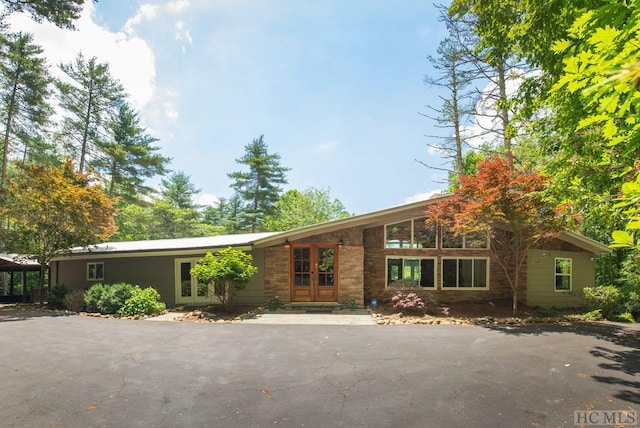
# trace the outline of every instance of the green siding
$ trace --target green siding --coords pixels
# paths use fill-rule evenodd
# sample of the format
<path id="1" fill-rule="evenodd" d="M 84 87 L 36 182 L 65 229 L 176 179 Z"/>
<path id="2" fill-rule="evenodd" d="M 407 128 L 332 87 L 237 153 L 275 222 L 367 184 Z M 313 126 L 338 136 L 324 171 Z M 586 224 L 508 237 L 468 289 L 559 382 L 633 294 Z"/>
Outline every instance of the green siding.
<path id="1" fill-rule="evenodd" d="M 92 285 L 98 282 L 109 284 L 120 282 L 125 282 L 144 287 L 153 287 L 157 289 L 163 301 L 169 306 L 174 306 L 176 302 L 175 267 L 175 260 L 186 256 L 158 256 L 134 257 L 128 256 L 109 258 L 93 258 L 89 260 L 79 260 L 69 259 L 53 262 L 51 275 L 53 283 L 66 285 L 73 289 L 87 289 Z M 258 249 L 251 252 L 254 258 L 254 265 L 258 268 L 258 272 L 244 290 L 238 292 L 235 300 L 235 304 L 261 305 L 265 303 L 264 292 L 264 249 Z M 104 262 L 104 281 L 86 281 L 86 266 L 88 262 Z M 198 258 L 204 256 L 203 254 L 188 257 Z"/>
<path id="2" fill-rule="evenodd" d="M 537 250 L 530 250 L 528 257 L 527 305 L 549 308 L 554 307 L 558 308 L 565 307 L 578 307 L 583 305 L 582 288 L 594 286 L 595 276 L 594 264 L 591 253 L 581 252 Z M 572 292 L 555 292 L 555 258 L 572 258 Z"/>

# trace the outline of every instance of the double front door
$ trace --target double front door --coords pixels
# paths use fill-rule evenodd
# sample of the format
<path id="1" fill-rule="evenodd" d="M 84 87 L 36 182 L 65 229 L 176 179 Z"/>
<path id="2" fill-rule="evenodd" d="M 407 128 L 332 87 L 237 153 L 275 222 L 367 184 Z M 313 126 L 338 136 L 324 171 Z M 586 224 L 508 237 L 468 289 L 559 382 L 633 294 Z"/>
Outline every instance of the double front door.
<path id="1" fill-rule="evenodd" d="M 338 246 L 331 244 L 293 244 L 291 248 L 290 278 L 291 302 L 337 302 L 337 268 Z"/>

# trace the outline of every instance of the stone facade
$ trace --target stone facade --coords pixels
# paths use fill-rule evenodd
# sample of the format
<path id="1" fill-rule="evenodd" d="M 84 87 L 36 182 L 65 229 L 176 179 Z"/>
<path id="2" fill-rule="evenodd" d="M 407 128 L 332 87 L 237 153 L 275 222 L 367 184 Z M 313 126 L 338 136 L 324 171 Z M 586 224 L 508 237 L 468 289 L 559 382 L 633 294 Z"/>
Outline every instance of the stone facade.
<path id="1" fill-rule="evenodd" d="M 337 260 L 337 300 L 344 308 L 350 304 L 351 299 L 355 299 L 356 305 L 362 307 L 364 303 L 363 283 L 364 279 L 363 263 L 364 259 L 364 250 L 362 246 L 362 229 L 356 228 L 351 228 L 336 232 L 323 234 L 310 237 L 303 240 L 291 241 L 290 244 L 318 244 L 329 243 L 334 244 L 343 243 L 338 247 Z M 277 296 L 280 304 L 291 303 L 290 278 L 290 249 L 283 246 L 274 246 L 265 249 L 265 298 L 266 302 Z"/>

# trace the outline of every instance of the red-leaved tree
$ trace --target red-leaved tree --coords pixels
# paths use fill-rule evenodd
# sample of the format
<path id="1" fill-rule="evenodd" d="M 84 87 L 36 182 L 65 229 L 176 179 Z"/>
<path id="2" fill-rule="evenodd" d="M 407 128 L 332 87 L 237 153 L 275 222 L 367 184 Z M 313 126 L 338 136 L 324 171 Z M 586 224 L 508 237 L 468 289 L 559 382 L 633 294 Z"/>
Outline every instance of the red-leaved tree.
<path id="1" fill-rule="evenodd" d="M 561 231 L 561 217 L 555 206 L 546 197 L 547 179 L 541 174 L 514 167 L 510 159 L 496 156 L 484 160 L 479 164 L 475 175 L 464 175 L 460 177 L 460 186 L 450 198 L 430 206 L 427 211 L 427 223 L 440 225 L 447 228 L 457 235 L 473 234 L 487 232 L 491 238 L 489 245 L 492 259 L 500 265 L 512 290 L 513 314 L 517 313 L 518 297 L 523 269 L 530 249 L 555 236 Z"/>

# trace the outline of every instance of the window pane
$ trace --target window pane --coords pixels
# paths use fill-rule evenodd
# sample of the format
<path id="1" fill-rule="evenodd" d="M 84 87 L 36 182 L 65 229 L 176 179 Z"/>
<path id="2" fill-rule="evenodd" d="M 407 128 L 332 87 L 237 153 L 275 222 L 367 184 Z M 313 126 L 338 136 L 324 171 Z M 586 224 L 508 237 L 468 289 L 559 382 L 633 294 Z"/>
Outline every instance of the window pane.
<path id="1" fill-rule="evenodd" d="M 456 236 L 448 230 L 444 228 L 441 229 L 442 243 L 442 248 L 463 248 L 463 240 L 462 236 Z"/>
<path id="2" fill-rule="evenodd" d="M 414 220 L 414 240 L 417 248 L 436 248 L 436 226 L 432 225 L 428 226 L 424 223 L 425 219 Z"/>
<path id="3" fill-rule="evenodd" d="M 569 276 L 556 276 L 556 285 L 555 283 L 556 290 L 563 291 L 568 291 L 571 289 L 570 278 Z"/>
<path id="4" fill-rule="evenodd" d="M 87 265 L 88 271 L 87 275 L 88 279 L 95 279 L 95 264 L 91 263 L 90 263 Z"/>
<path id="5" fill-rule="evenodd" d="M 487 260 L 481 259 L 475 259 L 474 262 L 474 287 L 486 288 L 488 284 L 487 283 Z"/>
<path id="6" fill-rule="evenodd" d="M 465 248 L 488 248 L 488 235 L 483 232 L 478 232 L 480 233 L 470 234 L 465 236 Z"/>
<path id="7" fill-rule="evenodd" d="M 386 239 L 385 248 L 411 248 L 411 221 L 407 221 L 405 222 L 386 226 Z"/>
<path id="8" fill-rule="evenodd" d="M 420 276 L 420 267 L 419 260 L 415 259 L 404 259 L 404 267 L 403 271 L 404 285 L 409 286 L 409 285 L 414 286 L 418 284 Z"/>
<path id="9" fill-rule="evenodd" d="M 191 267 L 191 262 L 180 263 L 181 281 L 181 297 L 191 297 L 192 294 L 191 279 L 190 271 Z"/>
<path id="10" fill-rule="evenodd" d="M 443 269 L 442 276 L 443 282 L 442 287 L 457 287 L 457 259 L 444 259 L 442 263 Z"/>
<path id="11" fill-rule="evenodd" d="M 556 268 L 555 270 L 557 274 L 571 275 L 571 259 L 563 259 L 559 258 L 555 260 Z"/>
<path id="12" fill-rule="evenodd" d="M 98 279 L 104 279 L 104 265 L 101 263 L 97 263 L 95 266 L 95 278 Z"/>
<path id="13" fill-rule="evenodd" d="M 402 259 L 387 259 L 387 284 L 390 285 L 394 282 L 402 278 Z"/>
<path id="14" fill-rule="evenodd" d="M 458 261 L 458 287 L 473 287 L 473 260 L 469 259 L 462 259 Z"/>
<path id="15" fill-rule="evenodd" d="M 425 287 L 435 287 L 435 281 L 434 283 L 435 273 L 435 260 L 431 259 L 423 259 L 420 261 L 421 273 L 420 282 L 420 286 Z"/>

